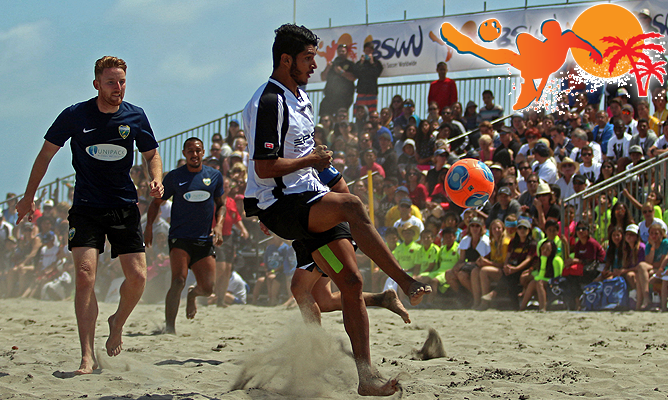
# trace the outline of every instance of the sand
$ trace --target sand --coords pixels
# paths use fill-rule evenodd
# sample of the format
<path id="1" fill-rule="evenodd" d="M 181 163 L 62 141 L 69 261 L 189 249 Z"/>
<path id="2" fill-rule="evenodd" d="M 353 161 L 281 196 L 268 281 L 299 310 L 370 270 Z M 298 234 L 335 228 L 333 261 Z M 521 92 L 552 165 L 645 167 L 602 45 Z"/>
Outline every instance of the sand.
<path id="1" fill-rule="evenodd" d="M 139 305 L 130 318 L 124 333 L 124 351 L 116 358 L 107 357 L 103 349 L 108 331 L 105 320 L 116 309 L 114 304 L 101 304 L 96 335 L 96 347 L 102 370 L 93 375 L 70 377 L 65 373 L 78 368 L 79 348 L 72 302 L 0 299 L 0 399 L 140 399 L 144 400 L 225 399 L 281 399 L 304 398 L 350 399 L 361 398 L 356 393 L 357 380 L 340 313 L 326 314 L 323 319 L 324 331 L 303 326 L 297 310 L 249 306 L 235 306 L 224 309 L 213 307 L 200 308 L 195 320 L 185 320 L 183 304 L 177 320 L 177 335 L 156 334 L 164 326 L 162 305 Z M 667 314 L 627 312 L 622 313 L 530 312 L 411 310 L 412 325 L 404 325 L 399 317 L 385 310 L 371 308 L 369 312 L 373 362 L 385 377 L 399 376 L 403 391 L 389 398 L 418 399 L 571 399 L 575 398 L 644 399 L 668 397 L 668 361 Z M 415 352 L 422 347 L 431 327 L 441 336 L 446 353 L 445 357 L 422 361 Z"/>

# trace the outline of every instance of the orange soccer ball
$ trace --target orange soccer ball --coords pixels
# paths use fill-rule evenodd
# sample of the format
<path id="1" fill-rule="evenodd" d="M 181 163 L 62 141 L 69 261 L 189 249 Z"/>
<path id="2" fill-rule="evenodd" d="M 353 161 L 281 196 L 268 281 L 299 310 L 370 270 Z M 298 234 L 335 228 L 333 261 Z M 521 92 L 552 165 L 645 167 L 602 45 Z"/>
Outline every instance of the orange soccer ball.
<path id="1" fill-rule="evenodd" d="M 486 203 L 494 189 L 494 178 L 492 172 L 486 164 L 479 160 L 470 158 L 458 161 L 452 165 L 447 174 L 445 180 L 445 187 L 448 197 L 456 204 L 461 207 L 466 208 L 479 207 Z"/>

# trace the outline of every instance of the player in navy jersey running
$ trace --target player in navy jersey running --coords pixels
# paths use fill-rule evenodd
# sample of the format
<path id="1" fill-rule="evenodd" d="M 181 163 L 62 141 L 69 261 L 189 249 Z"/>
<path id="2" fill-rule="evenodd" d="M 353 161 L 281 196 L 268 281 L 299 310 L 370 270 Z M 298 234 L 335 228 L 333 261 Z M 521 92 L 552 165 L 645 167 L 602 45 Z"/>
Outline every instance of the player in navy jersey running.
<path id="1" fill-rule="evenodd" d="M 362 293 L 363 280 L 358 269 L 351 239 L 355 240 L 361 250 L 394 279 L 414 304 L 419 303 L 423 295 L 432 289 L 416 281 L 403 271 L 374 227 L 364 206 L 358 197 L 350 194 L 330 192 L 316 174 L 330 166 L 332 153 L 323 146 L 314 146 L 314 118 L 312 105 L 306 94 L 299 86 L 306 85 L 310 76 L 316 68 L 315 58 L 318 39 L 308 28 L 287 24 L 277 29 L 273 49 L 273 72 L 268 82 L 258 89 L 244 109 L 243 116 L 251 158 L 244 204 L 247 216 L 257 215 L 267 228 L 285 239 L 298 239 L 304 243 L 316 262 L 341 290 L 344 324 L 351 341 L 359 378 L 358 393 L 362 395 L 390 395 L 398 391 L 397 380 L 384 381 L 372 366 L 369 345 L 369 324 Z"/>
<path id="2" fill-rule="evenodd" d="M 223 176 L 218 170 L 202 164 L 204 149 L 203 143 L 200 139 L 193 137 L 185 140 L 182 152 L 186 160 L 186 164 L 168 173 L 163 180 L 165 190 L 162 198 L 153 200 L 147 211 L 147 222 L 144 234 L 146 246 L 150 246 L 152 242 L 152 226 L 162 202 L 172 197 L 171 222 L 168 239 L 172 277 L 171 286 L 167 294 L 165 303 L 166 333 L 175 334 L 175 323 L 181 296 L 187 276 L 188 268 L 192 269 L 198 283 L 189 289 L 187 297 L 186 318 L 193 319 L 196 313 L 196 296 L 211 296 L 216 280 L 216 269 L 213 245 L 221 246 L 223 239 L 223 223 L 226 210 L 223 195 Z M 212 231 L 212 222 L 215 215 L 216 224 Z"/>
<path id="3" fill-rule="evenodd" d="M 93 85 L 99 96 L 64 109 L 46 133 L 44 143 L 34 163 L 24 196 L 16 206 L 19 222 L 27 214 L 30 221 L 36 208 L 32 199 L 54 156 L 69 138 L 76 177 L 73 205 L 69 212 L 69 228 L 68 246 L 72 253 L 76 271 L 75 309 L 82 354 L 80 366 L 74 374 L 89 374 L 99 367 L 94 351 L 94 338 L 98 310 L 94 287 L 99 255 L 104 251 L 105 237 L 110 241 L 112 258 L 119 257 L 125 278 L 120 290 L 120 301 L 117 311 L 107 319 L 110 331 L 106 346 L 107 355 L 116 356 L 122 351 L 122 329 L 128 317 L 142 296 L 146 280 L 146 259 L 135 187 L 129 175 L 133 162 L 133 152 L 135 144 L 146 160 L 151 178 L 150 195 L 159 198 L 163 195 L 162 176 L 162 163 L 157 150 L 158 145 L 146 116 L 141 108 L 123 101 L 126 84 L 126 64 L 122 59 L 106 56 L 96 61 Z"/>

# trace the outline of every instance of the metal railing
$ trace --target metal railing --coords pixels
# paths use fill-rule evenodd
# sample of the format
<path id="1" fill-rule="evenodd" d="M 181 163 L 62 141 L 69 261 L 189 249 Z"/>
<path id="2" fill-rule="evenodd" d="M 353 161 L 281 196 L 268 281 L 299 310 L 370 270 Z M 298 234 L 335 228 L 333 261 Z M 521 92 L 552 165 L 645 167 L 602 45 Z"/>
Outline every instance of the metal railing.
<path id="1" fill-rule="evenodd" d="M 561 208 L 561 220 L 570 223 L 570 218 L 566 220 L 566 205 L 570 204 L 579 205 L 580 211 L 576 216 L 575 221 L 586 221 L 593 229 L 589 229 L 591 236 L 601 243 L 607 240 L 607 228 L 611 221 L 607 211 L 600 212 L 599 198 L 601 194 L 608 193 L 612 199 L 616 197 L 618 202 L 625 204 L 634 220 L 638 223 L 643 220 L 642 213 L 623 193 L 624 189 L 642 205 L 646 202 L 649 194 L 654 191 L 662 195 L 665 201 L 668 197 L 668 151 L 658 156 L 644 161 L 601 182 L 591 185 L 584 190 L 569 197 L 563 201 L 564 207 Z M 610 209 L 614 206 L 610 202 L 606 209 Z M 564 229 L 566 224 L 562 224 Z"/>
<path id="2" fill-rule="evenodd" d="M 205 146 L 210 146 L 212 135 L 221 134 L 225 139 L 230 120 L 235 119 L 241 121 L 242 109 L 193 128 L 159 140 L 159 150 L 163 165 L 163 170 L 168 171 L 176 167 L 178 161 L 182 156 L 182 148 L 184 140 L 190 137 L 198 137 L 204 142 Z M 495 103 L 502 106 L 505 110 L 511 110 L 515 99 L 510 94 L 514 93 L 512 87 L 519 87 L 520 81 L 519 76 L 505 75 L 485 77 L 455 79 L 458 92 L 458 97 L 463 106 L 471 100 L 482 106 L 482 90 L 491 90 L 496 96 Z M 399 94 L 404 99 L 413 99 L 416 105 L 415 109 L 418 116 L 426 116 L 428 107 L 427 100 L 431 80 L 402 83 L 383 83 L 379 85 L 378 103 L 380 107 L 390 105 L 393 96 Z M 68 197 L 68 191 L 73 184 L 74 174 L 41 185 L 37 190 L 38 195 L 44 191 L 49 195 L 45 198 L 50 198 L 57 202 L 66 201 Z M 318 115 L 319 106 L 323 96 L 323 88 L 306 90 L 314 107 L 314 114 Z M 135 166 L 143 163 L 142 155 L 135 150 Z M 0 203 L 0 209 L 6 208 L 6 201 Z M 352 118 L 353 114 L 351 109 L 349 114 Z"/>

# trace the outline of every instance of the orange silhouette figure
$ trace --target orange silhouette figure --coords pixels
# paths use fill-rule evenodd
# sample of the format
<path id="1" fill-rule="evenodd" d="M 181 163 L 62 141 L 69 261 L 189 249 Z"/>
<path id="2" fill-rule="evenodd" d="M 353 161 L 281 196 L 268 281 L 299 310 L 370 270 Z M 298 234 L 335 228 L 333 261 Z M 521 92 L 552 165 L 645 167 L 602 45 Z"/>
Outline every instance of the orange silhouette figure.
<path id="1" fill-rule="evenodd" d="M 449 45 L 454 48 L 461 54 L 470 53 L 494 65 L 509 64 L 521 71 L 522 82 L 519 96 L 513 107 L 514 111 L 528 107 L 535 100 L 539 100 L 551 74 L 557 71 L 564 63 L 570 48 L 578 48 L 590 51 L 589 55 L 596 64 L 602 63 L 602 56 L 599 50 L 570 30 L 563 31 L 559 23 L 555 20 L 545 20 L 541 27 L 541 32 L 546 39 L 542 41 L 528 33 L 520 33 L 516 38 L 517 53 L 507 49 L 488 49 L 476 43 L 467 36 L 458 31 L 449 23 L 443 23 L 441 27 L 441 37 Z M 534 80 L 541 80 L 537 88 Z"/>

